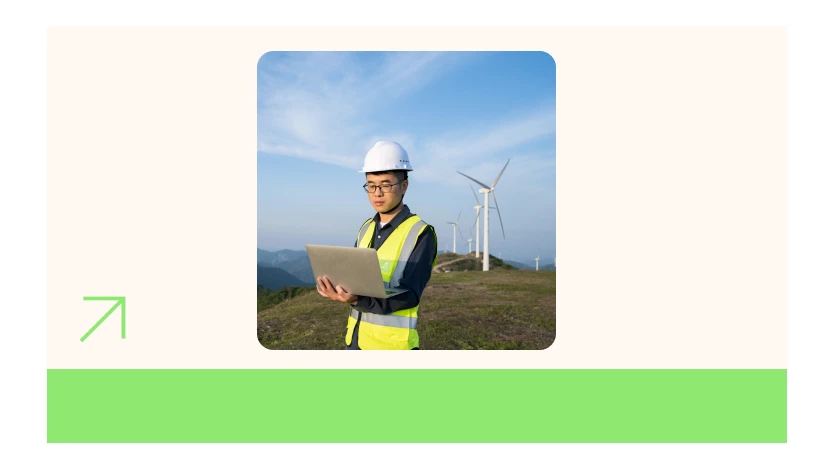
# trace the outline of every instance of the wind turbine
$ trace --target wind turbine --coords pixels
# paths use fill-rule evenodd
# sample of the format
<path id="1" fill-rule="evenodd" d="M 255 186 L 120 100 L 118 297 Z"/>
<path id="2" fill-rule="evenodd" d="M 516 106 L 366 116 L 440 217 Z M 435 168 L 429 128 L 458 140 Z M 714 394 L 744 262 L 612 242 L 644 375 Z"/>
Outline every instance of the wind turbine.
<path id="1" fill-rule="evenodd" d="M 471 233 L 471 227 L 469 231 L 470 233 L 470 235 L 467 241 L 468 241 L 468 252 L 470 253 L 472 252 L 471 247 L 472 240 Z"/>
<path id="2" fill-rule="evenodd" d="M 489 257 L 488 253 L 489 229 L 488 221 L 489 209 L 489 194 L 492 193 L 502 230 L 502 234 L 505 238 L 503 224 L 494 191 L 497 183 L 507 166 L 510 160 L 509 159 L 493 182 L 491 186 L 489 186 L 469 176 L 458 171 L 457 172 L 482 186 L 482 188 L 478 191 L 484 195 L 484 213 L 485 217 L 484 226 L 484 230 L 485 234 L 484 239 L 483 262 L 483 271 L 489 271 Z"/>
<path id="3" fill-rule="evenodd" d="M 536 265 L 536 271 L 538 271 L 538 264 L 540 257 L 539 259 L 539 255 L 538 253 L 536 259 L 535 257 Z"/>
<path id="4" fill-rule="evenodd" d="M 448 224 L 452 224 L 453 226 L 453 253 L 457 254 L 456 253 L 456 235 L 455 231 L 457 228 L 457 232 L 460 232 L 458 225 L 459 219 L 462 212 L 463 211 L 459 211 L 459 215 L 456 221 L 457 222 L 447 222 Z M 463 240 L 462 232 L 461 236 Z"/>

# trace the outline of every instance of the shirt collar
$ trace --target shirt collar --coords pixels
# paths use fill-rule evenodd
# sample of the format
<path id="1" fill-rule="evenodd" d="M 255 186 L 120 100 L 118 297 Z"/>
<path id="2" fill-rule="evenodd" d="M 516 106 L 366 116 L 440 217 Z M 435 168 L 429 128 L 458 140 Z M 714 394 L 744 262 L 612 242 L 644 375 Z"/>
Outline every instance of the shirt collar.
<path id="1" fill-rule="evenodd" d="M 390 227 L 395 228 L 401 224 L 405 219 L 412 215 L 407 205 L 403 204 L 402 210 L 386 225 L 386 228 Z M 374 217 L 374 221 L 379 227 L 380 221 L 380 214 L 376 213 Z"/>

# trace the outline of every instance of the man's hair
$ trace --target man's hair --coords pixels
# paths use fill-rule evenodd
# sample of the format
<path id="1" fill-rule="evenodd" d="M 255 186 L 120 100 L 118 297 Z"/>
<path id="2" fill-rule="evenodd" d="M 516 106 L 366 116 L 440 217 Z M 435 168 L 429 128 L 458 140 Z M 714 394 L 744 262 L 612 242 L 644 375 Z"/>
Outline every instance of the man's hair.
<path id="1" fill-rule="evenodd" d="M 397 177 L 399 182 L 408 180 L 408 172 L 403 170 L 385 170 L 387 171 L 369 172 L 365 174 L 375 175 L 388 174 L 393 174 Z"/>

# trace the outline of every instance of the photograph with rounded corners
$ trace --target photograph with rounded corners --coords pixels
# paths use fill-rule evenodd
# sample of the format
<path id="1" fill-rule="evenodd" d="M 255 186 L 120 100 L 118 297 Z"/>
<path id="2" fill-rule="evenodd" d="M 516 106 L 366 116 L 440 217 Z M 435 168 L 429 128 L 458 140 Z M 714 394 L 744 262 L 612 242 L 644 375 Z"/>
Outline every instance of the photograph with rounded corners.
<path id="1" fill-rule="evenodd" d="M 556 64 L 548 53 L 537 51 L 505 52 L 266 52 L 257 63 L 257 337 L 263 348 L 281 350 L 543 350 L 554 344 L 556 331 Z"/>

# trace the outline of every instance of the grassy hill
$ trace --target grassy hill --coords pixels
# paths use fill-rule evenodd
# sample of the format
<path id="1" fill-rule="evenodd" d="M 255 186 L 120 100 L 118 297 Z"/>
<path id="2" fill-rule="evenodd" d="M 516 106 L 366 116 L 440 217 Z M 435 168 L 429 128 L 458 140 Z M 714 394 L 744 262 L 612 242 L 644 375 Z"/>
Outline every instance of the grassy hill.
<path id="1" fill-rule="evenodd" d="M 316 290 L 315 286 L 306 287 L 290 286 L 286 286 L 279 290 L 273 290 L 263 286 L 259 285 L 257 287 L 257 307 L 259 312 L 267 308 L 269 308 L 291 298 L 295 297 L 299 295 L 308 293 Z"/>
<path id="2" fill-rule="evenodd" d="M 483 260 L 470 255 L 465 255 L 450 253 L 444 253 L 438 255 L 436 266 L 438 271 L 450 271 L 454 272 L 467 271 L 479 271 L 483 272 Z M 516 270 L 517 268 L 506 263 L 499 258 L 490 255 L 490 270 Z"/>
<path id="3" fill-rule="evenodd" d="M 556 273 L 545 271 L 521 271 L 510 267 L 483 272 L 478 270 L 434 273 L 423 295 L 419 313 L 418 329 L 421 349 L 451 350 L 464 349 L 545 349 L 553 343 L 555 336 Z M 257 334 L 261 344 L 270 349 L 344 349 L 348 306 L 324 298 L 312 290 L 258 312 Z"/>

